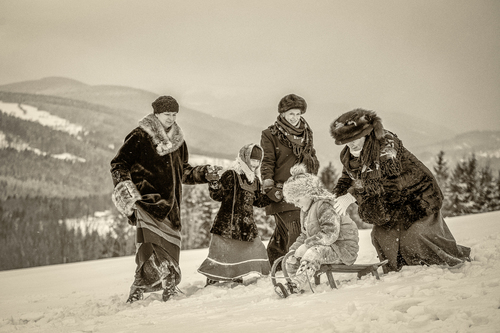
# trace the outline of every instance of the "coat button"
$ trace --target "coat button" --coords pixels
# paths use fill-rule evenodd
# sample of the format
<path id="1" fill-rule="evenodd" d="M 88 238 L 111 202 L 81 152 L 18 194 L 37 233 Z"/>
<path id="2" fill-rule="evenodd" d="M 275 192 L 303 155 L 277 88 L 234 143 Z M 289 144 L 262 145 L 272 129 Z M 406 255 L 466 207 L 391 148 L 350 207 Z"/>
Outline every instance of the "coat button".
<path id="1" fill-rule="evenodd" d="M 399 238 L 396 238 L 396 241 L 399 241 Z"/>

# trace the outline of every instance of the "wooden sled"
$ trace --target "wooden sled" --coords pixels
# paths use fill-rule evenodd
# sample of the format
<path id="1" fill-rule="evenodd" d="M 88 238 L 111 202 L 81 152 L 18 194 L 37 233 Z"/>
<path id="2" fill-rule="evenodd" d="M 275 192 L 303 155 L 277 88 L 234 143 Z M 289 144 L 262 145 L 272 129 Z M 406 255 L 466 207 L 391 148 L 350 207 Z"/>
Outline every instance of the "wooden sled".
<path id="1" fill-rule="evenodd" d="M 332 273 L 357 273 L 358 279 L 365 275 L 370 274 L 370 273 L 374 276 L 379 280 L 378 268 L 388 263 L 388 260 L 383 260 L 385 261 L 375 263 L 365 264 L 355 264 L 351 265 L 339 264 L 325 264 L 321 265 L 319 270 L 317 270 L 314 276 L 315 284 L 318 285 L 320 284 L 320 275 L 325 273 L 328 279 L 328 283 L 332 289 L 337 288 L 337 285 L 333 277 Z"/>

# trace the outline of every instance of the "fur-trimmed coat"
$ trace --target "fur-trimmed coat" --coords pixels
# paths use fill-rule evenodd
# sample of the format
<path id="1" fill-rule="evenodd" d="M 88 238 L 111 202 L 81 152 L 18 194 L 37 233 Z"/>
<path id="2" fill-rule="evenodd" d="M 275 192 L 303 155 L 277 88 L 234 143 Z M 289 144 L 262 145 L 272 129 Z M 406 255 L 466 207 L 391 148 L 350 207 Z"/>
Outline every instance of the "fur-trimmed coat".
<path id="1" fill-rule="evenodd" d="M 224 237 L 242 241 L 252 241 L 258 236 L 258 232 L 256 224 L 254 220 L 253 207 L 264 207 L 272 202 L 268 196 L 262 193 L 261 184 L 257 176 L 251 184 L 244 173 L 239 173 L 235 170 L 229 169 L 222 174 L 217 188 L 210 186 L 210 195 L 212 199 L 222 203 L 217 214 L 210 232 Z"/>
<path id="2" fill-rule="evenodd" d="M 333 192 L 338 196 L 350 193 L 355 197 L 359 208 L 359 215 L 363 221 L 389 229 L 401 224 L 406 230 L 415 222 L 432 214 L 439 212 L 442 206 L 443 196 L 436 180 L 429 169 L 410 152 L 403 145 L 402 141 L 389 131 L 385 131 L 384 138 L 385 145 L 381 147 L 380 164 L 384 163 L 390 158 L 394 159 L 402 166 L 399 175 L 389 176 L 383 172 L 387 168 L 381 167 L 382 173 L 380 181 L 383 190 L 381 194 L 374 194 L 363 187 L 361 182 L 356 175 L 348 172 L 345 167 L 352 157 L 345 147 L 341 154 L 344 166 L 342 174 Z"/>
<path id="3" fill-rule="evenodd" d="M 302 244 L 309 248 L 316 246 L 330 246 L 338 256 L 343 264 L 350 265 L 356 261 L 359 249 L 359 242 L 358 229 L 355 223 L 348 217 L 342 217 L 336 214 L 334 208 L 333 201 L 329 200 L 317 200 L 315 199 L 308 211 L 301 210 L 301 233 L 294 243 L 290 248 L 290 251 L 298 249 Z"/>
<path id="4" fill-rule="evenodd" d="M 140 206 L 154 217 L 160 221 L 169 220 L 175 229 L 181 230 L 180 206 L 182 198 L 182 184 L 198 184 L 207 183 L 205 176 L 207 166 L 191 166 L 188 162 L 189 157 L 188 150 L 183 134 L 179 126 L 175 122 L 168 133 L 160 122 L 153 114 L 149 114 L 139 122 L 139 126 L 126 136 L 124 143 L 111 162 L 111 173 L 115 187 L 122 182 L 131 180 L 143 198 L 135 203 Z M 129 218 L 131 225 L 135 223 L 133 214 Z"/>

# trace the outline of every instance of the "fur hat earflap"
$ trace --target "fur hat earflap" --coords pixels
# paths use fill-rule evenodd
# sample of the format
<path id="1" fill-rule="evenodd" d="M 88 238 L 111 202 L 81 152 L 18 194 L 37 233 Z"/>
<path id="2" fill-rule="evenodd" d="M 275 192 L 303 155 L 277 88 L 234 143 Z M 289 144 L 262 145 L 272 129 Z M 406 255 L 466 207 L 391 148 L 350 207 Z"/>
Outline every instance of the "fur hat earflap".
<path id="1" fill-rule="evenodd" d="M 295 164 L 290 170 L 291 175 L 287 181 L 283 185 L 283 194 L 286 201 L 293 204 L 303 197 L 308 197 L 312 199 L 316 199 L 332 197 L 332 195 L 325 188 L 319 177 L 316 176 L 307 172 L 307 167 L 303 164 Z"/>
<path id="2" fill-rule="evenodd" d="M 152 104 L 152 106 L 155 114 L 157 114 L 165 112 L 172 112 L 177 113 L 179 110 L 179 105 L 175 99 L 173 97 L 169 96 L 159 96 Z"/>
<path id="3" fill-rule="evenodd" d="M 294 94 L 290 94 L 285 96 L 280 100 L 278 107 L 278 111 L 280 114 L 284 112 L 286 112 L 292 109 L 297 109 L 301 110 L 301 114 L 305 113 L 307 108 L 307 104 L 304 98 Z"/>
<path id="4" fill-rule="evenodd" d="M 330 126 L 330 135 L 334 138 L 337 145 L 342 145 L 360 138 L 369 134 L 373 131 L 378 141 L 384 136 L 384 130 L 381 118 L 373 111 L 358 108 L 345 113 L 338 117 Z"/>

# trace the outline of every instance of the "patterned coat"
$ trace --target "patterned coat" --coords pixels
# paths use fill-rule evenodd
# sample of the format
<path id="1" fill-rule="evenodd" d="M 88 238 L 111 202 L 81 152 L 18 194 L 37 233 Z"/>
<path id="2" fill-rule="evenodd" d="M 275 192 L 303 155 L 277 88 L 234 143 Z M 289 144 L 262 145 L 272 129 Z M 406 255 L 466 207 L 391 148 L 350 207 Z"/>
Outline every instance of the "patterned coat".
<path id="1" fill-rule="evenodd" d="M 359 248 L 359 242 L 358 229 L 355 223 L 349 217 L 342 217 L 336 214 L 331 200 L 314 200 L 310 208 L 307 212 L 301 210 L 301 233 L 294 244 L 290 248 L 290 250 L 297 250 L 301 245 L 305 244 L 307 248 L 319 245 L 326 246 L 330 246 L 339 257 L 344 264 L 351 265 L 356 261 Z"/>
<path id="2" fill-rule="evenodd" d="M 140 206 L 154 217 L 160 221 L 168 219 L 175 229 L 181 230 L 180 206 L 182 198 L 182 184 L 198 184 L 207 183 L 205 176 L 207 166 L 191 166 L 188 162 L 189 155 L 187 146 L 180 128 L 175 122 L 168 133 L 153 114 L 149 114 L 139 122 L 139 126 L 126 136 L 124 143 L 111 162 L 111 171 L 113 182 L 115 186 L 123 182 L 132 181 L 142 197 L 136 204 Z M 134 225 L 134 215 L 129 217 L 130 222 Z"/>
<path id="3" fill-rule="evenodd" d="M 436 180 L 429 169 L 404 147 L 402 142 L 391 132 L 385 130 L 385 146 L 381 147 L 380 160 L 381 165 L 391 158 L 396 160 L 401 166 L 399 174 L 390 176 L 384 173 L 385 168 L 381 167 L 382 175 L 379 182 L 383 190 L 381 194 L 374 194 L 365 188 L 354 173 L 349 173 L 346 168 L 351 158 L 347 147 L 340 153 L 346 157 L 341 159 L 344 166 L 342 175 L 333 191 L 338 197 L 349 192 L 355 197 L 359 208 L 359 215 L 363 221 L 389 229 L 400 224 L 407 230 L 414 222 L 440 211 L 442 204 L 443 196 Z"/>
<path id="4" fill-rule="evenodd" d="M 230 169 L 224 172 L 220 179 L 218 188 L 210 187 L 210 195 L 212 199 L 222 202 L 210 232 L 224 237 L 242 241 L 253 241 L 258 235 L 257 227 L 254 220 L 253 207 L 263 207 L 269 204 L 271 201 L 268 196 L 262 193 L 259 179 L 257 178 L 250 184 L 245 174 Z"/>

